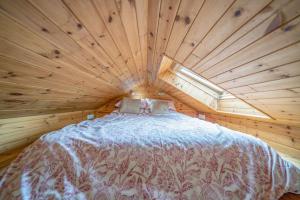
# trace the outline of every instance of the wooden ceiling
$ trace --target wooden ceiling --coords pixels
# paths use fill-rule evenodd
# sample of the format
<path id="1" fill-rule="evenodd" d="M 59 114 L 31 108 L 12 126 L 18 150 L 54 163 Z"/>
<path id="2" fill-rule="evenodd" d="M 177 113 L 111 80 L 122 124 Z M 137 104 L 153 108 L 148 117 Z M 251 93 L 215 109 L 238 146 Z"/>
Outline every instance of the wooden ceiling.
<path id="1" fill-rule="evenodd" d="M 300 0 L 134 0 L 0 0 L 0 118 L 4 118 L 89 109 L 93 109 L 141 84 L 155 85 L 170 93 L 176 93 L 173 86 L 166 86 L 163 80 L 159 80 L 157 75 L 162 58 L 165 55 L 198 73 L 219 86 L 278 120 L 300 121 L 300 9 Z"/>

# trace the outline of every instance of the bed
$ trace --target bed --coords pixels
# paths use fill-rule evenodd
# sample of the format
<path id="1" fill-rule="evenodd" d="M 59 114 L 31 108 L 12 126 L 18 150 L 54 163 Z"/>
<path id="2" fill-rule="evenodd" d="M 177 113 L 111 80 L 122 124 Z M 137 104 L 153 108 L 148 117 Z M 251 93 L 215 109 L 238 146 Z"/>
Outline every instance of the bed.
<path id="1" fill-rule="evenodd" d="M 176 199 L 180 200 L 193 199 L 279 199 L 285 192 L 300 193 L 300 169 L 283 159 L 268 145 L 255 137 L 231 130 L 224 127 L 175 112 L 160 115 L 142 114 L 127 114 L 115 112 L 104 117 L 67 126 L 60 130 L 49 133 L 43 136 L 23 151 L 11 164 L 1 176 L 0 187 L 0 199 L 98 199 L 105 200 L 116 199 L 120 200 L 131 199 L 154 199 L 161 200 Z"/>

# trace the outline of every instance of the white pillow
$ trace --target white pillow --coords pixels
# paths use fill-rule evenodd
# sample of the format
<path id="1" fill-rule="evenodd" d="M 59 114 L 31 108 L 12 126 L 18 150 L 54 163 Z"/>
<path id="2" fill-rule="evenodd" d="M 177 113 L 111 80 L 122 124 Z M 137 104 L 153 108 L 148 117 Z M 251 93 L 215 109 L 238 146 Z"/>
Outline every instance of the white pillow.
<path id="1" fill-rule="evenodd" d="M 169 100 L 165 100 L 155 99 L 147 99 L 147 104 L 150 109 L 152 102 L 156 101 L 160 101 L 167 102 L 169 106 L 169 110 L 177 111 L 176 110 L 176 109 L 174 105 L 173 101 Z"/>
<path id="2" fill-rule="evenodd" d="M 137 114 L 141 113 L 140 108 L 141 110 L 141 101 L 140 99 L 136 99 L 124 98 L 122 101 L 119 111 L 119 112 L 124 113 L 130 113 Z"/>
<path id="3" fill-rule="evenodd" d="M 150 112 L 153 114 L 165 114 L 170 112 L 169 109 L 169 103 L 167 101 L 153 100 L 151 103 L 150 108 Z"/>

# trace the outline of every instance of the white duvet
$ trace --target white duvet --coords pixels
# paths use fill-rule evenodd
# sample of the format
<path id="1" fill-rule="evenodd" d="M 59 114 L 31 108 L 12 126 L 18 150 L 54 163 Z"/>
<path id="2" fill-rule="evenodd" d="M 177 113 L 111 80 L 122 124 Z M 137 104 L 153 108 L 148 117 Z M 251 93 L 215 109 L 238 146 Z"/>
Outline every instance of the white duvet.
<path id="1" fill-rule="evenodd" d="M 2 176 L 0 183 L 0 199 L 98 199 L 102 200 L 149 199 L 165 200 L 170 199 L 184 200 L 189 199 L 231 199 L 277 199 L 287 192 L 300 193 L 300 170 L 290 163 L 282 159 L 275 151 L 262 141 L 251 136 L 175 112 L 165 115 L 139 115 L 114 113 L 102 118 L 91 121 L 85 121 L 78 124 L 70 125 L 60 130 L 44 135 L 24 151 L 9 167 Z"/>

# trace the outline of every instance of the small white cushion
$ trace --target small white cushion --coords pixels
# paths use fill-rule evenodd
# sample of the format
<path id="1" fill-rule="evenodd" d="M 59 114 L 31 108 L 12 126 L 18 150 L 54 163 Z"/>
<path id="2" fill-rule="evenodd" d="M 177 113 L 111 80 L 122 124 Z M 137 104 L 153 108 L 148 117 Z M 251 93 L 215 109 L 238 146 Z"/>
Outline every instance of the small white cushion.
<path id="1" fill-rule="evenodd" d="M 172 100 L 168 100 L 156 99 L 151 99 L 147 98 L 146 100 L 149 108 L 151 107 L 152 102 L 157 101 L 162 101 L 167 102 L 169 106 L 169 110 L 177 111 L 176 110 L 173 100 L 172 102 Z"/>
<path id="2" fill-rule="evenodd" d="M 124 98 L 122 101 L 121 106 L 119 112 L 124 113 L 129 113 L 138 114 L 140 113 L 141 105 L 141 101 L 140 99 L 136 99 Z"/>
<path id="3" fill-rule="evenodd" d="M 169 109 L 169 103 L 167 101 L 153 100 L 151 103 L 150 110 L 152 114 L 165 114 L 170 112 Z"/>

